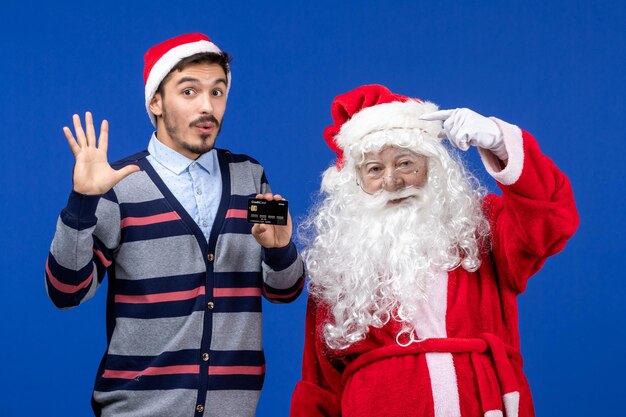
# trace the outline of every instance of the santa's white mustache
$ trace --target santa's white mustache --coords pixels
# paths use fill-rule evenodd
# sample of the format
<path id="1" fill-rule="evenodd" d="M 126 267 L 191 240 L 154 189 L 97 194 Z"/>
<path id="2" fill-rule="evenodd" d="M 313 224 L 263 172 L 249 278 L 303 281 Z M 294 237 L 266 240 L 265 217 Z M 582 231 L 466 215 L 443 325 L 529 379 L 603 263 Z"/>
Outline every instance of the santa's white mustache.
<path id="1" fill-rule="evenodd" d="M 375 195 L 365 194 L 361 197 L 363 207 L 374 209 L 381 209 L 391 204 L 400 202 L 410 198 L 418 200 L 422 200 L 425 194 L 423 189 L 410 186 L 394 191 L 382 190 Z"/>

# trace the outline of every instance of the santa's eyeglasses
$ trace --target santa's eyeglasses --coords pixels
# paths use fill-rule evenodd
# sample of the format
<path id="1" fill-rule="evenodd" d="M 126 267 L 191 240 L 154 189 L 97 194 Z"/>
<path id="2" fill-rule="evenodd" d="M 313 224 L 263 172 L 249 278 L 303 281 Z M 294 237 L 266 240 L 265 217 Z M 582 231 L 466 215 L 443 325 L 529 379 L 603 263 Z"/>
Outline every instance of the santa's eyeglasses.
<path id="1" fill-rule="evenodd" d="M 398 149 L 394 152 L 380 152 L 372 157 L 366 156 L 365 160 L 361 164 L 357 166 L 357 182 L 360 187 L 365 193 L 373 195 L 380 193 L 384 189 L 395 191 L 407 187 L 418 186 L 420 181 L 420 172 L 425 169 L 426 157 L 409 150 L 403 149 Z"/>

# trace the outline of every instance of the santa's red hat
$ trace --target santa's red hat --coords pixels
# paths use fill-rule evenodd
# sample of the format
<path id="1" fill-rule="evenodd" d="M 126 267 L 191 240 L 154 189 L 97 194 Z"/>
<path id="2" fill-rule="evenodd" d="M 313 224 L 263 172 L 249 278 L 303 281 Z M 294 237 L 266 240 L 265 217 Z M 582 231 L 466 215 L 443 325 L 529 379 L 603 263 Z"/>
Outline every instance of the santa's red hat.
<path id="1" fill-rule="evenodd" d="M 333 101 L 331 111 L 334 123 L 324 130 L 324 138 L 329 147 L 337 153 L 336 167 L 340 170 L 345 163 L 344 152 L 359 146 L 365 137 L 372 133 L 394 129 L 417 129 L 430 136 L 436 138 L 441 130 L 441 123 L 418 119 L 421 115 L 439 110 L 435 104 L 418 99 L 392 93 L 387 87 L 376 84 L 362 86 L 336 97 Z M 389 144 L 393 144 L 393 136 L 387 136 Z"/>
<path id="2" fill-rule="evenodd" d="M 160 84 L 178 62 L 187 57 L 200 53 L 210 53 L 221 54 L 222 52 L 206 35 L 199 33 L 191 33 L 178 36 L 167 40 L 152 47 L 144 54 L 144 64 L 145 103 L 148 114 L 154 126 L 156 126 L 156 118 L 150 109 L 150 103 Z M 231 73 L 229 67 L 226 76 L 227 74 L 227 94 L 231 84 Z"/>

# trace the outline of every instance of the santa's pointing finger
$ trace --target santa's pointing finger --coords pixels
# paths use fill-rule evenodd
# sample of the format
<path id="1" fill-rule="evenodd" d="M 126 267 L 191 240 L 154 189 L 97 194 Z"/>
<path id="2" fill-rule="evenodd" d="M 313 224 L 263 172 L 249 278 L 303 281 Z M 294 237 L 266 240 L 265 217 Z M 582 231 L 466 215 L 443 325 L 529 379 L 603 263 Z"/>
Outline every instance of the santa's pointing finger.
<path id="1" fill-rule="evenodd" d="M 466 108 L 456 108 L 458 109 L 442 110 L 430 113 L 420 116 L 419 120 L 432 121 L 443 120 L 443 131 L 452 145 L 464 151 L 468 150 L 470 146 L 473 146 L 488 150 L 495 154 L 500 160 L 505 161 L 509 158 L 502 134 L 497 124 L 492 120 L 476 112 Z"/>

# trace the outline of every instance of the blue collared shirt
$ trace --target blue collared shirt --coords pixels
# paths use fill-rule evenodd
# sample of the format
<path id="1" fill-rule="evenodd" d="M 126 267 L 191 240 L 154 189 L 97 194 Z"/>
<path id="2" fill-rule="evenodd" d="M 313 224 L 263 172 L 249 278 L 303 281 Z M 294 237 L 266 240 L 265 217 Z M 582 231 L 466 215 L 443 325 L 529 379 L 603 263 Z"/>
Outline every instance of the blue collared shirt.
<path id="1" fill-rule="evenodd" d="M 219 205 L 222 191 L 221 176 L 217 157 L 217 153 L 214 149 L 202 155 L 196 160 L 192 160 L 186 157 L 161 143 L 153 133 L 148 146 L 148 150 L 150 154 L 147 159 L 172 193 L 200 228 L 208 241 Z"/>

